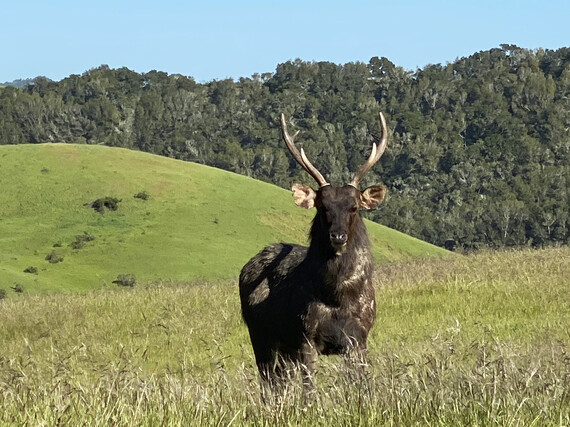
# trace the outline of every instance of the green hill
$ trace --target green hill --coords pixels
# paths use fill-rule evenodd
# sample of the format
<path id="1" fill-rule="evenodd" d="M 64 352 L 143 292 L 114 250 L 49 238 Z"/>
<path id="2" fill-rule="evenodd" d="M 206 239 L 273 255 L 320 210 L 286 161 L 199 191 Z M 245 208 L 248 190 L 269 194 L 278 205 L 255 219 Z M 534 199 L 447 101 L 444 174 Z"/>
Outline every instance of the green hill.
<path id="1" fill-rule="evenodd" d="M 306 236 L 313 213 L 296 207 L 288 191 L 253 179 L 204 166 L 125 149 L 82 145 L 49 144 L 37 145 L 0 146 L 0 290 L 21 284 L 26 290 L 51 291 L 80 291 L 108 285 L 120 274 L 134 274 L 139 281 L 164 280 L 186 281 L 200 278 L 214 280 L 236 277 L 242 265 L 266 244 L 278 241 L 306 243 Z M 442 255 L 446 251 L 375 223 L 367 222 L 377 262 L 421 256 Z M 101 215 L 88 205 L 102 197 L 113 197 L 121 200 L 116 211 L 108 210 Z M 63 260 L 52 264 L 45 257 L 51 254 Z M 148 199 L 134 196 L 140 193 L 148 195 Z"/>

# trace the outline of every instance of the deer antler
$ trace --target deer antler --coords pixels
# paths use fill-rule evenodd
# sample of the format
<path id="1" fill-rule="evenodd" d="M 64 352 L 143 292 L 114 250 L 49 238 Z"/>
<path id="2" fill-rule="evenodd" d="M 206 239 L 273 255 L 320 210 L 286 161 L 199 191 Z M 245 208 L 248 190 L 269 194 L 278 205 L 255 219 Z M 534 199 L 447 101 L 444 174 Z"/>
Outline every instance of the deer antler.
<path id="1" fill-rule="evenodd" d="M 281 114 L 281 127 L 284 140 L 289 150 L 297 162 L 316 180 L 320 187 L 330 185 L 325 179 L 321 173 L 313 166 L 306 156 L 303 148 L 299 151 L 295 145 L 294 142 L 295 137 L 299 134 L 299 131 L 295 132 L 295 134 L 291 137 L 288 132 L 284 114 Z"/>
<path id="2" fill-rule="evenodd" d="M 369 171 L 372 166 L 378 161 L 384 152 L 386 148 L 387 144 L 387 128 L 385 119 L 382 113 L 380 111 L 379 116 L 381 122 L 382 130 L 382 138 L 378 147 L 377 147 L 376 143 L 373 143 L 371 155 L 364 165 L 357 171 L 349 185 L 350 185 L 358 189 L 359 184 L 364 175 Z"/>

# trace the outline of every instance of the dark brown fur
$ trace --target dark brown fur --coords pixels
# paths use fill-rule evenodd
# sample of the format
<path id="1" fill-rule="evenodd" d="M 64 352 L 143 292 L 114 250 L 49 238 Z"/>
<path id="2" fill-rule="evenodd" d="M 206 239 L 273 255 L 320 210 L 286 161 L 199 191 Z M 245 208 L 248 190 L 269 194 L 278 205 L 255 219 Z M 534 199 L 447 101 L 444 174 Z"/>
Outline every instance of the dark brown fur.
<path id="1" fill-rule="evenodd" d="M 315 191 L 305 186 L 293 186 L 297 205 L 309 208 L 314 206 L 317 210 L 310 232 L 310 247 L 288 244 L 274 244 L 266 247 L 243 267 L 239 280 L 242 315 L 248 327 L 258 369 L 262 378 L 268 381 L 283 378 L 285 366 L 290 362 L 302 368 L 307 377 L 311 377 L 316 369 L 317 355 L 341 354 L 360 361 L 366 350 L 368 334 L 375 320 L 376 310 L 372 281 L 373 263 L 368 237 L 359 210 L 376 208 L 387 192 L 384 186 L 371 187 L 362 192 L 351 185 L 336 187 L 326 185 Z"/>

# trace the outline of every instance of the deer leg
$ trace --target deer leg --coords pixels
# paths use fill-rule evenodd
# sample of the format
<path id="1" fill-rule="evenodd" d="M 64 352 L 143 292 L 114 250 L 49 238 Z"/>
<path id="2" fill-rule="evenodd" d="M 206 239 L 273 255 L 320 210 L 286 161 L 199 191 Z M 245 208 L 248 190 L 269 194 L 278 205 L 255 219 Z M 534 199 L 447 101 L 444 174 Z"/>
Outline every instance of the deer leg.
<path id="1" fill-rule="evenodd" d="M 261 393 L 262 401 L 266 404 L 274 404 L 280 402 L 286 392 L 288 384 L 290 383 L 291 377 L 295 372 L 290 369 L 294 367 L 293 359 L 290 356 L 277 353 L 272 353 L 270 360 L 266 363 L 258 363 L 258 368 L 261 379 Z"/>
<path id="2" fill-rule="evenodd" d="M 367 331 L 357 319 L 352 319 L 346 323 L 344 330 L 348 338 L 348 344 L 343 355 L 345 362 L 347 378 L 351 383 L 356 384 L 360 387 L 364 387 L 368 384 L 367 365 Z"/>
<path id="3" fill-rule="evenodd" d="M 366 346 L 356 344 L 348 349 L 344 355 L 345 360 L 347 365 L 351 367 L 354 371 L 364 371 L 367 366 L 367 351 Z"/>
<path id="4" fill-rule="evenodd" d="M 250 335 L 256 362 L 260 377 L 261 397 L 264 403 L 269 403 L 275 400 L 275 397 L 281 394 L 284 382 L 283 375 L 283 361 L 279 356 L 276 350 L 272 348 L 271 342 L 266 333 L 261 332 L 253 333 L 250 329 Z"/>
<path id="5" fill-rule="evenodd" d="M 314 388 L 314 378 L 316 373 L 318 353 L 315 347 L 314 343 L 307 340 L 302 346 L 300 352 L 300 358 L 299 358 L 304 388 L 311 390 Z"/>

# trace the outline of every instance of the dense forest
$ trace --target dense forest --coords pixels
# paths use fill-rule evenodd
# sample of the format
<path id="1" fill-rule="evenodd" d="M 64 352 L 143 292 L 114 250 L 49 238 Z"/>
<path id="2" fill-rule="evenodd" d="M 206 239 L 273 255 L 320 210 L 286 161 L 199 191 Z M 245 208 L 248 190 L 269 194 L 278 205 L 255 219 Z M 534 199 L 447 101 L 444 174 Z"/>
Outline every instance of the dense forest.
<path id="1" fill-rule="evenodd" d="M 372 142 L 380 136 L 379 111 L 383 111 L 389 124 L 389 146 L 381 161 L 368 174 L 364 184 L 384 182 L 390 189 L 389 199 L 369 217 L 386 225 L 441 246 L 460 249 L 529 245 L 538 246 L 569 243 L 570 111 L 570 49 L 530 50 L 508 44 L 442 65 L 429 65 L 415 71 L 405 70 L 383 57 L 373 57 L 368 64 L 291 61 L 278 65 L 276 71 L 234 81 L 229 79 L 199 84 L 193 78 L 156 71 L 140 74 L 126 68 L 114 69 L 104 66 L 55 82 L 40 76 L 23 88 L 8 86 L 0 88 L 0 144 L 63 142 L 126 147 L 218 167 L 287 187 L 295 180 L 312 181 L 290 157 L 281 140 L 278 117 L 282 111 L 290 120 L 290 130 L 301 130 L 298 140 L 315 164 L 332 183 L 345 183 L 368 155 Z"/>

